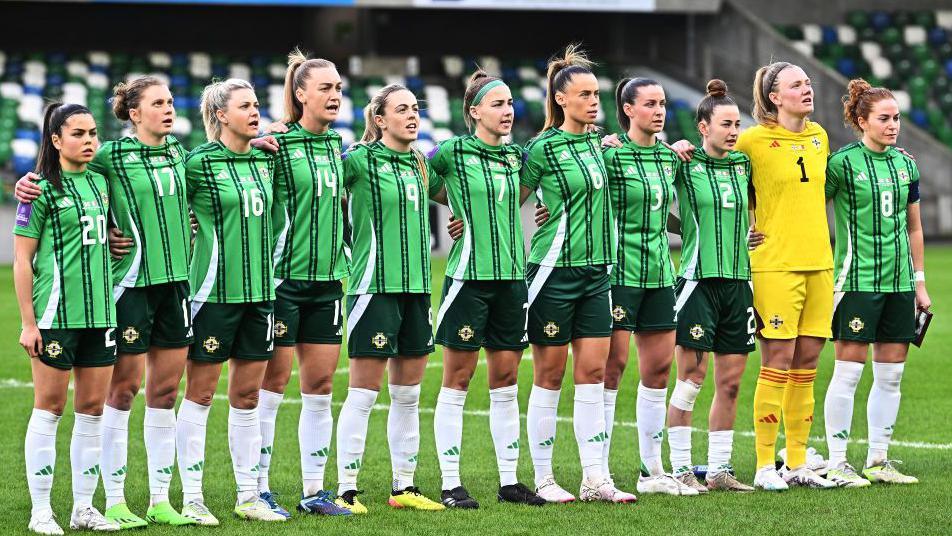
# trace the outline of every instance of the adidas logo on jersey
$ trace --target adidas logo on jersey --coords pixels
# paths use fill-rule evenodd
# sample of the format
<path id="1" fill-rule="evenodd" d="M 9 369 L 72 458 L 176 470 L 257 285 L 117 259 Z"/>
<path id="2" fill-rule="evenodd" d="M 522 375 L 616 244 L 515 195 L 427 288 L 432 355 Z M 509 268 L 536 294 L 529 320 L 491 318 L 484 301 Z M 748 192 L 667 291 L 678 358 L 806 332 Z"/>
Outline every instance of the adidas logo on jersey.
<path id="1" fill-rule="evenodd" d="M 628 176 L 633 176 L 637 175 L 637 172 L 634 166 L 628 166 L 625 170 L 625 175 Z"/>
<path id="2" fill-rule="evenodd" d="M 132 163 L 140 161 L 140 159 L 136 153 L 129 153 L 125 160 L 126 163 Z"/>
<path id="3" fill-rule="evenodd" d="M 305 154 L 300 149 L 296 149 L 294 153 L 292 155 L 292 159 L 297 159 L 304 158 Z"/>
<path id="4" fill-rule="evenodd" d="M 699 173 L 703 172 L 703 167 L 701 164 L 697 164 L 693 169 L 692 167 L 692 173 Z"/>
<path id="5" fill-rule="evenodd" d="M 70 207 L 74 205 L 74 203 L 72 199 L 67 197 L 65 197 L 57 204 L 62 208 L 66 208 Z"/>
<path id="6" fill-rule="evenodd" d="M 466 165 L 478 165 L 479 163 L 478 159 L 474 156 L 470 156 L 466 161 Z"/>
<path id="7" fill-rule="evenodd" d="M 217 179 L 228 179 L 230 176 L 227 170 L 221 170 L 216 176 Z"/>
<path id="8" fill-rule="evenodd" d="M 571 158 L 570 154 L 565 150 L 564 150 L 560 153 L 559 157 L 559 161 L 562 161 L 567 160 Z"/>

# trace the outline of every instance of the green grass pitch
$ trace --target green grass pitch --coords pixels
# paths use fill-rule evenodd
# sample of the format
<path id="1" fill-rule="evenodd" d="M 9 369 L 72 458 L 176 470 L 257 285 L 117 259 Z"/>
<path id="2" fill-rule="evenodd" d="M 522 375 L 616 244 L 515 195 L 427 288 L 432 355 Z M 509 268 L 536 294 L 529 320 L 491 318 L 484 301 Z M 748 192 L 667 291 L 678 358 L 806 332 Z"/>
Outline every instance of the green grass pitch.
<path id="1" fill-rule="evenodd" d="M 564 530 L 591 533 L 732 533 L 739 532 L 789 534 L 896 533 L 952 533 L 946 475 L 952 470 L 952 392 L 945 377 L 952 355 L 952 246 L 931 246 L 927 252 L 927 274 L 936 316 L 923 349 L 912 349 L 903 383 L 903 399 L 891 457 L 904 460 L 903 469 L 921 478 L 919 486 L 817 491 L 798 489 L 781 494 L 728 495 L 721 492 L 694 498 L 643 496 L 636 505 L 581 504 L 549 505 L 540 509 L 499 504 L 496 500 L 497 473 L 488 423 L 488 398 L 484 362 L 478 369 L 467 401 L 461 467 L 464 484 L 481 503 L 479 511 L 412 512 L 392 510 L 386 503 L 391 475 L 386 440 L 386 391 L 377 399 L 381 408 L 372 414 L 360 486 L 370 515 L 344 519 L 296 516 L 281 526 L 250 525 L 233 517 L 234 483 L 227 448 L 225 399 L 215 400 L 209 421 L 205 481 L 206 502 L 223 523 L 217 529 L 149 527 L 148 534 L 236 534 L 250 530 L 280 533 L 399 534 L 538 534 Z M 0 311 L 0 419 L 5 429 L 0 440 L 0 467 L 4 467 L 6 484 L 0 487 L 0 527 L 3 533 L 26 533 L 30 504 L 24 475 L 23 440 L 32 402 L 29 362 L 17 342 L 19 321 L 9 266 L 0 268 L 0 281 L 7 303 Z M 271 482 L 283 505 L 291 510 L 301 489 L 296 435 L 300 396 L 295 375 L 278 417 Z M 619 394 L 612 450 L 612 468 L 619 488 L 634 491 L 638 465 L 635 407 L 637 369 L 632 361 Z M 429 497 L 439 499 L 440 481 L 432 427 L 433 412 L 441 380 L 440 350 L 432 356 L 423 384 L 421 403 L 421 450 L 416 482 Z M 753 475 L 752 398 L 760 356 L 752 355 L 740 393 L 733 461 L 742 480 L 750 483 Z M 557 480 L 570 491 L 577 491 L 581 476 L 571 422 L 573 391 L 570 375 L 562 391 L 555 463 Z M 148 500 L 145 453 L 142 443 L 143 397 L 139 395 L 130 423 L 129 475 L 125 492 L 131 509 L 143 516 Z M 60 425 L 53 502 L 60 524 L 67 527 L 71 501 L 68 453 L 73 411 L 68 409 Z M 858 391 L 849 458 L 857 466 L 865 459 L 865 404 L 872 377 L 868 366 Z M 823 436 L 823 399 L 833 366 L 832 345 L 828 344 L 821 359 L 816 387 L 817 406 L 811 444 L 826 454 Z M 703 431 L 712 393 L 710 377 L 696 405 L 694 425 Z M 520 371 L 520 405 L 524 415 L 532 379 L 532 362 L 524 359 Z M 347 375 L 339 372 L 334 381 L 335 417 L 346 394 Z M 532 472 L 528 448 L 521 449 L 519 480 L 531 484 Z M 706 461 L 706 433 L 694 434 L 694 463 Z M 434 311 L 439 299 L 445 261 L 434 260 Z M 335 460 L 329 460 L 326 485 L 336 484 Z M 181 504 L 178 476 L 173 479 L 172 504 Z M 94 504 L 103 509 L 101 485 Z M 340 367 L 347 366 L 347 355 L 341 355 Z"/>

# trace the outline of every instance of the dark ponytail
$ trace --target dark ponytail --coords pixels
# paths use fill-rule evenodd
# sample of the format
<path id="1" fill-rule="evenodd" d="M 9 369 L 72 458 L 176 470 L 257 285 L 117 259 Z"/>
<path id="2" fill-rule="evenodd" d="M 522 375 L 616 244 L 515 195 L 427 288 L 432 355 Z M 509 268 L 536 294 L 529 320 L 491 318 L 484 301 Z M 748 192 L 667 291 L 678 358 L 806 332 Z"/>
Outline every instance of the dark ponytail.
<path id="1" fill-rule="evenodd" d="M 630 118 L 625 114 L 623 106 L 625 103 L 634 104 L 638 91 L 641 87 L 654 86 L 661 86 L 658 82 L 653 79 L 638 77 L 636 78 L 625 78 L 620 81 L 616 87 L 615 95 L 616 103 L 616 114 L 618 122 L 622 132 L 627 132 L 630 127 Z"/>
<path id="2" fill-rule="evenodd" d="M 61 165 L 59 160 L 60 154 L 58 149 L 53 145 L 51 137 L 54 133 L 62 138 L 62 128 L 66 121 L 75 114 L 92 114 L 85 106 L 74 104 L 51 103 L 46 110 L 44 116 L 41 141 L 38 153 L 36 173 L 50 182 L 56 190 L 62 191 Z"/>
<path id="3" fill-rule="evenodd" d="M 565 120 L 563 109 L 557 103 L 555 97 L 557 92 L 564 91 L 575 74 L 592 74 L 592 69 L 595 64 L 589 60 L 585 53 L 581 50 L 578 44 L 570 44 L 565 50 L 561 56 L 552 58 L 548 63 L 546 81 L 545 120 L 542 131 L 561 126 Z"/>

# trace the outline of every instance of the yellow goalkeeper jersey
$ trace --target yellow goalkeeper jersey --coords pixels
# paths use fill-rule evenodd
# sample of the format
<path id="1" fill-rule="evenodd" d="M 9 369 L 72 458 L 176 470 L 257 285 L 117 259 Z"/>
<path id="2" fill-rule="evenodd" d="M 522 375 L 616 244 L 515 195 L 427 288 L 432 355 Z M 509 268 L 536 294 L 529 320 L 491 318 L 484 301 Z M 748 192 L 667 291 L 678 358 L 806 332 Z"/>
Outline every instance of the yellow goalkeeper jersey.
<path id="1" fill-rule="evenodd" d="M 750 156 L 755 209 L 753 225 L 766 236 L 765 243 L 750 253 L 750 260 L 752 272 L 785 271 L 806 271 L 832 269 L 833 263 L 825 204 L 825 185 L 827 160 L 830 152 L 827 133 L 818 123 L 808 121 L 805 130 L 797 134 L 779 126 L 768 127 L 759 125 L 749 128 L 740 134 L 736 148 Z"/>

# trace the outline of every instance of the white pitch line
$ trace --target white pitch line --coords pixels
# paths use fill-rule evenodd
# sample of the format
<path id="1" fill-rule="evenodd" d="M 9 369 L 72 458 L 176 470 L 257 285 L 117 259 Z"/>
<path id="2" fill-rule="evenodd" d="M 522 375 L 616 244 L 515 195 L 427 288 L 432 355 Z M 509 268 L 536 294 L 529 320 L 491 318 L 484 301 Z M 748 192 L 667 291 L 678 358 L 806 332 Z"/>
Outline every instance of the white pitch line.
<path id="1" fill-rule="evenodd" d="M 934 443 L 918 441 L 891 440 L 890 446 L 929 450 L 952 450 L 952 443 Z M 0 389 L 21 388 L 33 388 L 33 383 L 12 379 L 0 379 Z M 489 410 L 476 410 L 470 409 L 463 412 L 465 416 L 484 417 L 489 417 Z M 633 421 L 615 421 L 614 427 L 637 428 L 637 423 Z M 737 430 L 734 435 L 751 438 L 755 437 L 754 431 L 745 430 Z M 301 398 L 286 398 L 282 401 L 286 404 L 295 405 L 301 404 Z M 388 411 L 390 406 L 386 404 L 374 404 L 373 411 Z M 436 409 L 422 406 L 419 410 L 421 414 L 433 414 Z M 863 438 L 850 438 L 850 442 L 858 444 L 868 444 L 868 440 Z M 572 418 L 567 416 L 557 416 L 556 421 L 569 423 L 573 422 Z M 826 442 L 826 438 L 822 436 L 813 436 L 809 440 L 820 443 Z M 704 434 L 709 430 L 691 427 L 692 432 L 696 434 Z M 227 401 L 227 395 L 221 394 L 216 394 L 213 399 Z M 333 402 L 333 406 L 341 406 L 344 402 Z M 526 414 L 520 414 L 522 420 L 526 418 Z M 778 439 L 785 437 L 782 433 L 778 435 Z"/>

